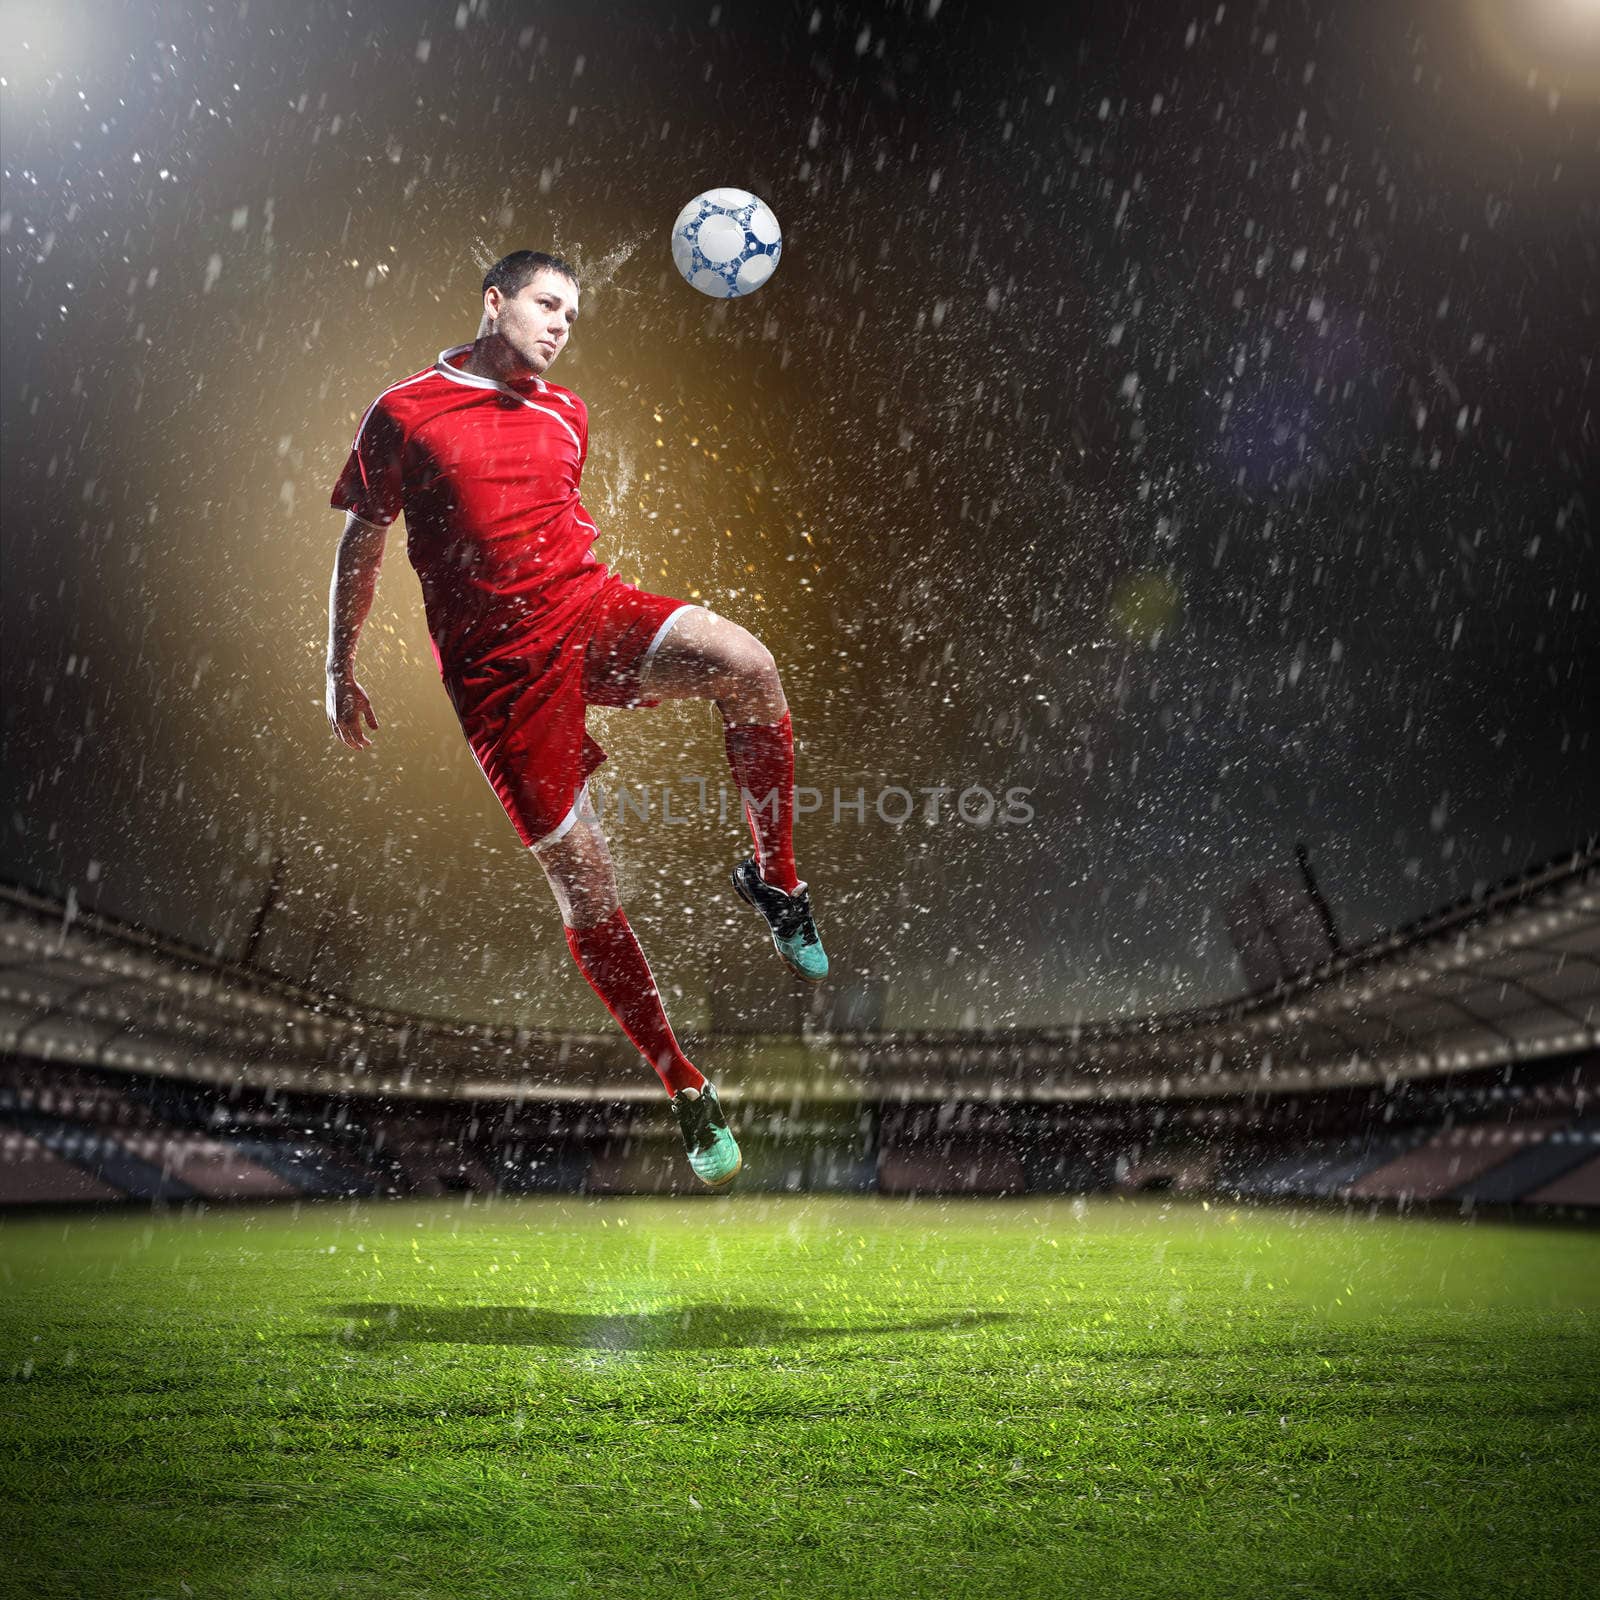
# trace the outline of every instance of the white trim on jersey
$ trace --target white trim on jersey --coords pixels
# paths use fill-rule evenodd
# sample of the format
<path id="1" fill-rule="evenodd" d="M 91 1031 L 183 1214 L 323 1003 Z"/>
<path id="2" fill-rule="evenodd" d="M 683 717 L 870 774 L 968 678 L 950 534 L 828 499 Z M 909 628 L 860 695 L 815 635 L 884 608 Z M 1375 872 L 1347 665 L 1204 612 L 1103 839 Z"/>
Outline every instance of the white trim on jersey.
<path id="1" fill-rule="evenodd" d="M 572 806 L 560 824 L 527 848 L 535 852 L 557 842 L 567 834 L 588 806 L 589 792 L 589 782 L 585 779 Z"/>
<path id="2" fill-rule="evenodd" d="M 437 366 L 450 368 L 446 375 L 456 375 L 464 380 L 471 379 L 476 375 L 462 373 L 457 369 L 450 366 L 447 358 L 467 353 L 474 348 L 474 344 L 469 343 L 453 347 L 439 353 Z M 532 380 L 537 389 L 542 393 L 551 393 L 556 398 L 571 406 L 575 406 L 576 402 L 574 397 L 560 388 L 535 375 Z"/>
<path id="3" fill-rule="evenodd" d="M 640 692 L 644 692 L 648 675 L 657 652 L 669 633 L 687 611 L 704 608 L 691 604 L 684 604 L 669 613 L 656 632 L 642 658 L 638 681 Z"/>
<path id="4" fill-rule="evenodd" d="M 434 370 L 451 381 L 462 385 L 490 390 L 512 398 L 524 405 L 550 417 L 566 430 L 582 454 L 583 445 L 576 432 L 566 420 L 547 406 L 537 404 L 507 385 L 475 374 L 465 373 L 450 364 L 447 358 L 470 350 L 474 347 L 469 344 L 448 349 L 440 353 Z M 535 376 L 534 383 L 541 394 L 550 394 L 550 386 Z M 556 397 L 572 403 L 569 398 L 558 393 Z"/>

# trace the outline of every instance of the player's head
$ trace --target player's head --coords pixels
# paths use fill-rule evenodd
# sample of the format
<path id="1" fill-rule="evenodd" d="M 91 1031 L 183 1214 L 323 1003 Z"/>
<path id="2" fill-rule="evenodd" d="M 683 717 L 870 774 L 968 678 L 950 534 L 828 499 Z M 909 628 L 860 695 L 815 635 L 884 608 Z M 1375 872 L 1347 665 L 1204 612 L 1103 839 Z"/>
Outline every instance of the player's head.
<path id="1" fill-rule="evenodd" d="M 565 344 L 578 313 L 579 285 L 574 267 L 559 257 L 541 251 L 521 250 L 505 256 L 490 269 L 483 281 L 484 306 L 479 338 L 494 334 L 504 341 L 522 364 L 538 376 L 552 364 Z"/>

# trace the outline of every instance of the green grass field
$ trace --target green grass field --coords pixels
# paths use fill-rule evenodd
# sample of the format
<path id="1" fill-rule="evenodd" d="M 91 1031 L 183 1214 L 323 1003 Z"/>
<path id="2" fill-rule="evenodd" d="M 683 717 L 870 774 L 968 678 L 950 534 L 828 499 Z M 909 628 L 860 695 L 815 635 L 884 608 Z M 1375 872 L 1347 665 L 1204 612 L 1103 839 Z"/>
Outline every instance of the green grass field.
<path id="1" fill-rule="evenodd" d="M 541 1200 L 4 1221 L 0 1226 L 0 1490 L 5 1500 L 0 1592 L 18 1596 L 257 1600 L 691 1596 L 1551 1596 L 1593 1593 L 1600 1433 L 1600 1234 L 1107 1200 L 991 1203 L 745 1197 L 727 1202 Z"/>

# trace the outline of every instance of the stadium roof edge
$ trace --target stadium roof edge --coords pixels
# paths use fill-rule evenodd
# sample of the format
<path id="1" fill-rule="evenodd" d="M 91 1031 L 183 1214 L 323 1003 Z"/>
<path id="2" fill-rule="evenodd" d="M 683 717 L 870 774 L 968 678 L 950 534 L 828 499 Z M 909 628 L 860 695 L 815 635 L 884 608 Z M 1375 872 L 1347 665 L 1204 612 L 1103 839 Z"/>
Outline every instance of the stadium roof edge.
<path id="1" fill-rule="evenodd" d="M 1377 936 L 1271 988 L 1191 1008 L 1063 1025 L 1070 1032 L 1189 1026 L 1198 1021 L 1254 1009 L 1296 996 L 1421 940 L 1480 920 L 1504 905 L 1518 903 L 1548 887 L 1600 871 L 1600 835 L 1592 835 L 1582 843 L 1386 933 Z M 335 1008 L 353 1018 L 384 1025 L 418 1027 L 448 1032 L 539 1037 L 542 1030 L 399 1010 L 358 1001 L 330 990 L 314 990 L 253 964 L 229 960 L 160 930 L 79 904 L 72 891 L 65 902 L 19 882 L 0 882 L 0 905 L 8 903 L 63 919 L 63 931 L 75 923 L 228 978 L 235 985 L 318 1009 Z M 966 1030 L 971 1033 L 1037 1032 L 1037 1030 Z"/>
<path id="2" fill-rule="evenodd" d="M 1046 1099 L 1275 1092 L 1444 1073 L 1600 1046 L 1600 853 L 1592 842 L 1378 937 L 1273 990 L 1189 1010 L 1038 1029 L 720 1037 L 717 1049 L 751 1088 L 835 1098 L 868 1087 L 880 1094 L 971 1092 L 974 1085 Z M 22 1056 L 183 1078 L 414 1097 L 589 1093 L 626 1079 L 636 1063 L 620 1034 L 579 1034 L 453 1021 L 370 1007 L 316 992 L 100 913 L 0 884 L 0 1048 Z"/>

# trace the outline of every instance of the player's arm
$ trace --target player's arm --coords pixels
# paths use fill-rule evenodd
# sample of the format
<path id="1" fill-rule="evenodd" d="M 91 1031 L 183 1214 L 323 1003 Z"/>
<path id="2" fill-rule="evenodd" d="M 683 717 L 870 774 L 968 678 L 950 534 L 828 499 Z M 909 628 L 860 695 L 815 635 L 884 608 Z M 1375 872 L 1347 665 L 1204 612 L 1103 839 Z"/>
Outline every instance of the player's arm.
<path id="1" fill-rule="evenodd" d="M 355 678 L 354 664 L 358 639 L 373 602 L 388 532 L 387 527 L 363 521 L 350 512 L 338 546 L 330 589 L 325 709 L 334 734 L 346 745 L 360 750 L 372 743 L 361 723 L 376 729 L 378 725 L 368 697 Z"/>

